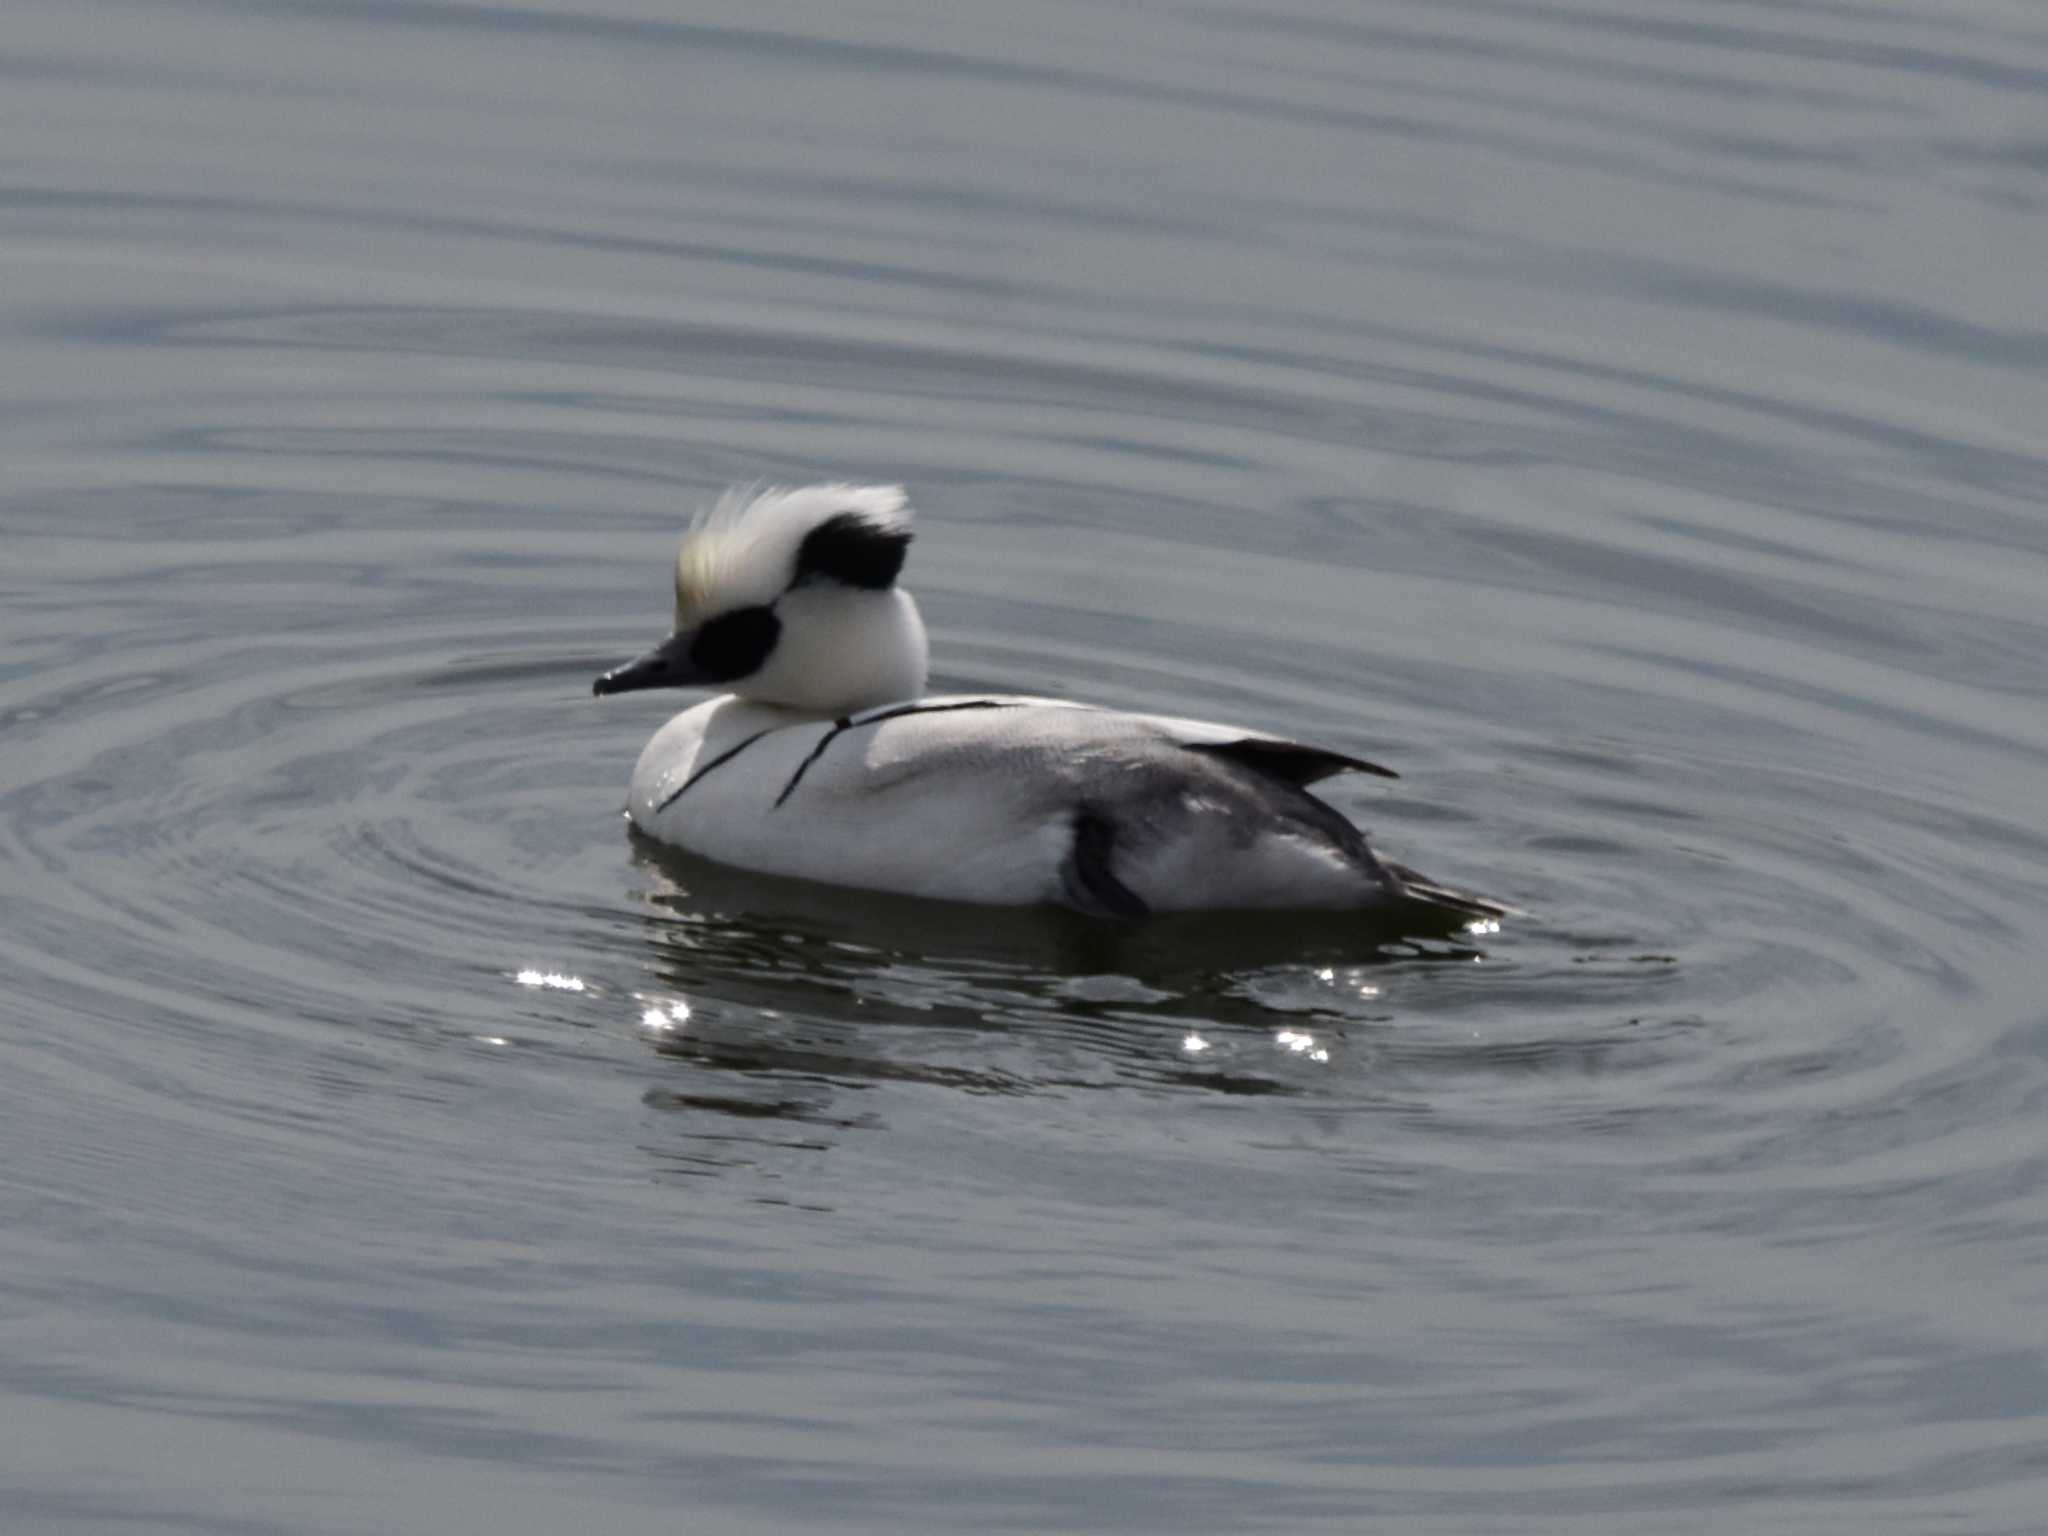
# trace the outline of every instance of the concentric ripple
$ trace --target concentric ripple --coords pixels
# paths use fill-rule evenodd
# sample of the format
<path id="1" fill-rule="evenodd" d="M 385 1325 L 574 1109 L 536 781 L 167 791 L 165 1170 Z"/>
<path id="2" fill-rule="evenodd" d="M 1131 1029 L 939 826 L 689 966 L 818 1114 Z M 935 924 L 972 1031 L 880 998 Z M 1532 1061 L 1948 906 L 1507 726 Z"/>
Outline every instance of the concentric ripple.
<path id="1" fill-rule="evenodd" d="M 634 0 L 174 3 L 135 15 L 29 0 L 8 28 L 0 440 L 0 1319 L 7 1514 L 24 1529 L 327 1531 L 649 1529 L 1569 1532 L 2035 1530 L 2044 1498 L 2048 1040 L 2036 929 L 2048 899 L 2048 455 L 2041 450 L 2044 36 L 2027 6 L 1458 1 L 1111 7 L 791 7 L 680 18 Z M 1392 857 L 1527 909 L 1495 932 L 1393 944 L 1341 922 L 1232 918 L 1116 925 L 902 902 L 746 877 L 637 840 L 619 812 L 660 698 L 592 699 L 589 678 L 654 638 L 682 517 L 731 481 L 906 480 L 922 515 L 910 566 L 944 688 L 1055 693 L 1258 726 L 1390 763 L 1403 778 L 1327 787 Z"/>
<path id="2" fill-rule="evenodd" d="M 1840 1106 L 1886 1100 L 1967 1069 L 1978 1053 L 1909 1026 L 1981 987 L 2043 842 L 2031 828 L 1843 768 L 1850 746 L 1790 725 L 1801 658 L 1719 689 L 1712 732 L 1673 753 L 1668 725 L 1624 739 L 1610 722 L 1668 714 L 1676 680 L 1655 656 L 1600 654 L 1594 739 L 1579 742 L 1432 704 L 1496 690 L 1498 675 L 1405 652 L 1303 642 L 1381 577 L 1263 556 L 1291 603 L 1254 646 L 1298 667 L 1255 689 L 1247 660 L 1195 677 L 1179 659 L 1210 644 L 1188 621 L 1148 617 L 1137 632 L 1084 610 L 977 600 L 981 629 L 956 637 L 967 594 L 930 592 L 958 686 L 1026 687 L 1085 673 L 1103 700 L 1229 717 L 1396 757 L 1410 773 L 1392 792 L 1341 784 L 1332 793 L 1395 853 L 1523 904 L 1533 914 L 1463 945 L 1384 947 L 1338 923 L 1241 919 L 1120 931 L 1067 918 L 880 901 L 747 877 L 666 855 L 622 829 L 618 787 L 656 713 L 593 704 L 585 684 L 636 632 L 584 613 L 550 628 L 385 611 L 373 629 L 333 610 L 355 578 L 315 519 L 282 517 L 244 570 L 325 589 L 328 600 L 293 611 L 258 580 L 224 593 L 107 560 L 65 612 L 120 615 L 112 633 L 60 635 L 7 685 L 17 770 L 3 800 L 11 863 L 35 873 L 7 939 L 20 995 L 118 1020 L 145 986 L 153 1007 L 216 1027 L 314 1019 L 405 1036 L 506 1040 L 508 1011 L 533 1019 L 521 1043 L 562 1050 L 593 1026 L 622 1050 L 649 990 L 687 1000 L 692 1028 L 660 1049 L 726 1069 L 735 1046 L 698 1047 L 718 1018 L 740 1018 L 749 1073 L 902 1074 L 1028 1090 L 1267 1086 L 1363 1103 L 1431 1081 L 1574 1073 L 1590 1099 L 1688 1132 L 1624 1154 L 1691 1168 L 1769 1132 L 1773 1081 L 1810 1096 L 1817 1071 Z M 474 524 L 413 561 L 386 601 L 449 612 L 485 606 L 504 547 Z M 826 1059 L 805 1043 L 785 1060 L 776 1037 L 842 1016 L 864 1025 Z M 1237 579 L 1230 556 L 1183 550 L 1174 577 L 1183 590 Z M 534 970 L 580 981 L 561 997 L 507 989 Z M 638 536 L 609 546 L 656 571 L 662 543 Z M 1956 865 L 1958 826 L 2003 857 Z M 49 536 L 83 565 L 87 541 Z M 1556 1100 L 1531 1107 L 1556 1131 Z"/>
<path id="3" fill-rule="evenodd" d="M 1149 1275 L 1205 1324 L 1151 1345 L 1245 1388 L 1216 1423 L 1190 1405 L 1182 1434 L 1251 1424 L 1272 1469 L 1342 1464 L 1361 1425 L 1451 1507 L 1576 1498 L 1532 1452 L 1476 1494 L 1454 1472 L 1484 1444 L 1565 1445 L 1602 1422 L 1588 1477 L 1617 1455 L 1653 1470 L 1642 1498 L 1757 1476 L 1759 1449 L 1667 1454 L 1720 1441 L 1717 1412 L 1685 1384 L 1718 1371 L 1739 1407 L 1820 1435 L 1871 1359 L 1898 1374 L 1985 1347 L 2018 1304 L 1981 1270 L 1957 1279 L 1980 1321 L 1965 1339 L 1915 1309 L 1950 1234 L 1996 1232 L 2045 1155 L 2011 1134 L 2048 1096 L 2026 914 L 2042 905 L 2048 844 L 2010 788 L 2043 762 L 2043 722 L 2010 702 L 2048 638 L 2034 613 L 1982 583 L 1974 616 L 1901 601 L 1916 550 L 1881 531 L 1831 565 L 1799 506 L 1824 499 L 1817 469 L 1780 466 L 1771 538 L 1729 538 L 1728 485 L 1692 476 L 1668 416 L 1605 422 L 1653 519 L 1597 509 L 1560 534 L 1504 510 L 1425 518 L 1396 497 L 1332 498 L 1297 484 L 1291 456 L 1354 430 L 1356 381 L 1299 367 L 1285 414 L 1247 413 L 1240 450 L 1277 491 L 1251 511 L 1191 482 L 1164 498 L 1133 477 L 1052 486 L 931 469 L 916 566 L 944 688 L 1049 691 L 1250 724 L 1391 762 L 1402 780 L 1328 787 L 1391 855 L 1528 909 L 1460 942 L 1379 943 L 1343 922 L 1228 918 L 1114 927 L 1066 915 L 937 907 L 744 876 L 649 845 L 620 816 L 625 778 L 664 701 L 592 699 L 589 678 L 649 638 L 681 509 L 720 480 L 776 471 L 774 461 L 711 453 L 670 484 L 625 402 L 649 385 L 629 354 L 547 436 L 440 418 L 334 433 L 278 422 L 208 436 L 203 461 L 285 483 L 262 493 L 219 484 L 15 506 L 34 619 L 0 684 L 0 859 L 13 874 L 0 957 L 17 1034 L 5 1094 L 35 1148 L 12 1172 L 60 1232 L 112 1218 L 176 1256 L 164 1281 L 112 1276 L 66 1308 L 129 1314 L 256 1284 L 288 1319 L 325 1302 L 320 1274 L 387 1246 L 413 1297 L 400 1330 L 443 1326 L 467 1309 L 475 1266 L 434 1260 L 450 1228 L 494 1251 L 539 1220 L 579 1274 L 652 1219 L 617 1182 L 830 1221 L 875 1221 L 960 1281 L 922 1306 L 953 1351 L 1006 1315 L 1026 1360 L 1043 1353 L 1035 1290 L 989 1282 L 984 1266 L 1101 1296 L 1101 1338 L 1147 1336 L 1102 1276 Z M 1233 1347 L 1237 1286 L 1357 1305 L 1435 1340 L 1428 1398 L 1473 1446 L 1419 1435 L 1409 1410 L 1317 1416 L 1255 1383 L 1321 1380 L 1320 1356 Z M 1134 347 L 1091 390 L 1073 359 L 1014 439 L 1038 447 L 1114 397 L 1119 467 L 1159 465 L 1193 399 L 1164 353 Z M 805 1286 L 817 1255 L 761 1254 L 762 1228 L 701 1212 L 639 1302 L 567 1308 L 574 1327 L 663 1338 L 671 1269 L 699 1288 Z M 321 491 L 332 460 L 385 483 L 471 470 L 563 476 L 607 511 Z M 271 317 L 152 335 L 152 348 L 378 349 L 387 333 L 340 315 L 301 329 Z M 899 389 L 822 390 L 813 405 L 877 425 L 965 390 L 959 357 L 898 352 Z M 774 351 L 771 336 L 709 348 L 674 335 L 706 402 Z M 1327 1323 L 1346 1381 L 1417 1368 L 1363 1328 Z M 1845 1307 L 1837 1269 L 1756 1257 L 1829 1240 L 1887 1276 Z M 457 314 L 408 333 L 445 358 L 507 329 Z M 1759 1329 L 1807 1361 L 1803 1396 L 1745 1354 Z M 1998 1482 L 2025 1436 L 2003 1428 L 1971 1438 L 1971 1464 Z M 821 1303 L 856 1334 L 887 1304 L 864 1292 Z M 1534 1395 L 1501 1390 L 1502 1348 L 1545 1377 Z M 1512 1348 L 1429 1299 L 1438 1294 L 1502 1319 Z M 793 1405 L 790 1434 L 830 1443 L 839 1421 Z M 1024 1190 L 1060 1213 L 1046 1226 L 997 1215 Z M 771 1305 L 748 1337 L 771 1358 L 790 1321 Z M 687 1242 L 692 1229 L 753 1255 L 729 1267 Z M 995 458 L 1008 442 L 978 416 L 953 425 Z M 1026 368 L 995 392 L 1012 412 L 1038 390 Z M 214 1149 L 200 1177 L 180 1162 L 195 1137 Z M 54 1260 L 22 1283 L 66 1295 Z M 1997 657 L 1978 683 L 1923 686 Z M 1626 1389 L 1633 1430 L 1597 1406 Z M 573 428 L 589 410 L 630 442 Z M 135 1394 L 115 1372 L 76 1391 Z"/>

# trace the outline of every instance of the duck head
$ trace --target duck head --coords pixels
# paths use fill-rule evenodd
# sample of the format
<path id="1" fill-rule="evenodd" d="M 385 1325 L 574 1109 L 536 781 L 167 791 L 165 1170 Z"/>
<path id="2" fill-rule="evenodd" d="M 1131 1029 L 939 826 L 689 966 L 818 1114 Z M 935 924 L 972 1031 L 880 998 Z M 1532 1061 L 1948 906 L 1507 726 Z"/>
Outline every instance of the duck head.
<path id="1" fill-rule="evenodd" d="M 691 525 L 675 558 L 675 631 L 653 650 L 598 677 L 592 690 L 599 695 L 654 688 L 718 686 L 753 701 L 830 715 L 919 696 L 927 676 L 928 641 L 914 600 L 895 585 L 912 536 L 910 511 L 900 486 L 818 486 L 729 493 Z"/>

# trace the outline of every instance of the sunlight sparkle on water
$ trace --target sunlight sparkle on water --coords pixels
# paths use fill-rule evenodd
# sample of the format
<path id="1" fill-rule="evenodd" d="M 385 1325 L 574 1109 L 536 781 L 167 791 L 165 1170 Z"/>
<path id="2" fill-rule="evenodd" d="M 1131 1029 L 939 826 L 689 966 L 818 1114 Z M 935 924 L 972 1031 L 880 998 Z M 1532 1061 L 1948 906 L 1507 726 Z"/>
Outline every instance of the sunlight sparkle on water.
<path id="1" fill-rule="evenodd" d="M 668 1033 L 678 1029 L 690 1019 L 692 1010 L 686 1001 L 678 999 L 665 1002 L 641 996 L 637 999 L 644 1005 L 639 1019 L 642 1027 L 651 1031 Z"/>
<path id="2" fill-rule="evenodd" d="M 516 973 L 514 980 L 522 986 L 547 988 L 572 992 L 582 992 L 586 990 L 585 984 L 579 977 L 553 972 L 545 972 L 532 968 L 527 968 Z"/>
<path id="3" fill-rule="evenodd" d="M 1185 1036 L 1182 1042 L 1182 1049 L 1189 1054 L 1199 1054 L 1210 1049 L 1210 1043 L 1198 1034 L 1191 1032 Z"/>
<path id="4" fill-rule="evenodd" d="M 1275 1042 L 1296 1055 L 1305 1055 L 1309 1060 L 1321 1063 L 1329 1062 L 1328 1049 L 1317 1046 L 1314 1036 L 1306 1033 L 1289 1029 L 1276 1030 Z"/>
<path id="5" fill-rule="evenodd" d="M 1314 972 L 1316 979 L 1324 983 L 1334 983 L 1338 977 L 1334 968 L 1325 967 Z M 1361 997 L 1377 997 L 1380 993 L 1380 988 L 1376 985 L 1360 983 L 1357 987 L 1357 995 Z"/>

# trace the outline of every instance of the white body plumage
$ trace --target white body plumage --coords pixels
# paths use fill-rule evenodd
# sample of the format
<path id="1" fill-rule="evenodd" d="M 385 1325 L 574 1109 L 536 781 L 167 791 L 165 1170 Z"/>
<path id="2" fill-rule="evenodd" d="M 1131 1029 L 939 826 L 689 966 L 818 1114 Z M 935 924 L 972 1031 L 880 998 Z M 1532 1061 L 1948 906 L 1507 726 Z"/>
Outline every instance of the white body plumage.
<path id="1" fill-rule="evenodd" d="M 1439 920 L 1499 914 L 1498 905 L 1444 889 L 1376 857 L 1357 828 L 1305 786 L 1347 768 L 1393 775 L 1359 759 L 1221 725 L 1017 696 L 922 697 L 927 643 L 913 600 L 894 585 L 911 534 L 901 491 L 890 487 L 823 486 L 728 497 L 689 531 L 677 560 L 677 630 L 661 647 L 597 680 L 598 693 L 708 684 L 733 690 L 674 716 L 647 744 L 632 775 L 628 813 L 652 837 L 726 864 L 772 874 L 927 897 L 996 904 L 1061 903 L 1110 916 L 1201 908 L 1416 908 Z"/>

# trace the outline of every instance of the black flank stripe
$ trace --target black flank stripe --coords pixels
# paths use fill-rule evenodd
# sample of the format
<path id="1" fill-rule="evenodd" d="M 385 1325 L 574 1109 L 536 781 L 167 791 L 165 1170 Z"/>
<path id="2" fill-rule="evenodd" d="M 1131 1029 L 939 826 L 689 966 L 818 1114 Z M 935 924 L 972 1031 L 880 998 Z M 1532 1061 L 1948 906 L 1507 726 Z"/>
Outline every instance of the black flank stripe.
<path id="1" fill-rule="evenodd" d="M 728 762 L 769 733 L 769 728 L 756 733 L 729 749 L 695 772 L 681 786 L 662 801 L 655 809 L 656 814 L 666 809 L 711 772 Z"/>
<path id="2" fill-rule="evenodd" d="M 811 751 L 799 765 L 778 796 L 772 808 L 779 808 L 788 798 L 809 768 L 823 753 L 832 741 L 841 733 L 851 727 L 852 721 L 847 717 L 842 717 L 834 722 L 832 729 L 823 735 Z"/>
<path id="3" fill-rule="evenodd" d="M 1003 701 L 976 700 L 939 705 L 908 704 L 887 709 L 881 713 L 856 721 L 849 717 L 843 717 L 835 721 L 832 729 L 824 735 L 799 766 L 774 802 L 776 809 L 784 804 L 805 774 L 838 735 L 851 728 L 874 725 L 911 715 L 1015 707 Z"/>

